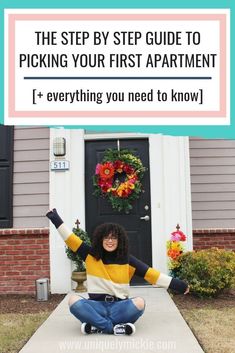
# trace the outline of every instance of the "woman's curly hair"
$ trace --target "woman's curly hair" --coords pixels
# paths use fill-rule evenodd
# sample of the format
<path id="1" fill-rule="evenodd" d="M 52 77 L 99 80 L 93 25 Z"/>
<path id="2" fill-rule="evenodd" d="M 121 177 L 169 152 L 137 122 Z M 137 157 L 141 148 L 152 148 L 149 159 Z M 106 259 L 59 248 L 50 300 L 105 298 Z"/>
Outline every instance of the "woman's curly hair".
<path id="1" fill-rule="evenodd" d="M 116 251 L 115 249 L 117 256 L 117 260 L 123 260 L 127 258 L 128 254 L 128 238 L 127 234 L 125 230 L 121 225 L 113 223 L 105 223 L 96 227 L 92 239 L 92 253 L 94 257 L 98 260 L 101 259 L 104 252 L 105 251 L 103 247 L 103 239 L 104 237 L 109 235 L 110 234 L 117 236 L 118 240 L 118 245 Z"/>

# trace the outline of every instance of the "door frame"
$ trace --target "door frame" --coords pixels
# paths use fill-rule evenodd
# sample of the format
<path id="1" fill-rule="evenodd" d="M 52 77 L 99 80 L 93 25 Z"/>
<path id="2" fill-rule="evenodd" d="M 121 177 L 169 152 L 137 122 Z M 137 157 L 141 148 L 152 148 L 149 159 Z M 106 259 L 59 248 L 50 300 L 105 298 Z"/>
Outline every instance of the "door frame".
<path id="1" fill-rule="evenodd" d="M 152 255 L 152 266 L 166 273 L 167 268 L 166 242 L 169 238 L 170 234 L 175 228 L 178 222 L 182 229 L 187 235 L 186 250 L 192 250 L 192 223 L 191 200 L 189 145 L 188 137 L 167 136 L 159 134 L 121 133 L 86 133 L 81 129 L 61 129 L 51 128 L 50 138 L 51 142 L 50 155 L 51 160 L 55 159 L 52 152 L 53 141 L 54 137 L 64 137 L 66 140 L 66 154 L 65 159 L 70 161 L 71 167 L 69 171 L 61 173 L 57 173 L 50 171 L 50 207 L 57 207 L 68 226 L 73 227 L 75 218 L 79 218 L 82 228 L 85 228 L 85 188 L 79 186 L 84 185 L 85 163 L 85 142 L 89 140 L 106 139 L 115 139 L 148 138 L 149 142 L 149 150 L 151 203 Z M 64 254 L 64 245 L 58 238 L 56 230 L 50 224 L 50 243 L 51 283 L 52 293 L 63 293 L 71 289 L 70 275 L 71 271 L 71 264 Z"/>

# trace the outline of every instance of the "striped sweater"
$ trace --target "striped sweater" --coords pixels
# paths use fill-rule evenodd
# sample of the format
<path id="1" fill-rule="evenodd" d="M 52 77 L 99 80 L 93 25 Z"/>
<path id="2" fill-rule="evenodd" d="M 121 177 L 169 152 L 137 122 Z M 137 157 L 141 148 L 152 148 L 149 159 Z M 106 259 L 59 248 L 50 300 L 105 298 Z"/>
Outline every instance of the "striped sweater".
<path id="1" fill-rule="evenodd" d="M 67 228 L 57 213 L 55 209 L 52 211 L 48 212 L 47 216 L 55 226 L 69 248 L 73 251 L 78 253 L 86 264 L 87 278 L 87 288 L 90 299 L 97 299 L 106 295 L 111 295 L 121 299 L 129 298 L 129 287 L 130 281 L 134 275 L 138 275 L 154 286 L 174 289 L 175 290 L 184 293 L 187 288 L 187 284 L 185 282 L 161 273 L 157 270 L 149 266 L 131 255 L 127 256 L 121 263 L 117 261 L 115 254 L 104 251 L 104 256 L 98 261 L 92 254 L 92 248 L 86 244 L 76 235 Z"/>

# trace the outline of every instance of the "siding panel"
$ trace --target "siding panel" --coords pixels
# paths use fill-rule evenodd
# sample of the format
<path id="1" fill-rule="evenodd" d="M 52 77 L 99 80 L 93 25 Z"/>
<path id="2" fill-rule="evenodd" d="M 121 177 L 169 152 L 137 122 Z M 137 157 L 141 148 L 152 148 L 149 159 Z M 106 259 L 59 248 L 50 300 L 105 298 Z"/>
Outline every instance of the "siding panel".
<path id="1" fill-rule="evenodd" d="M 190 138 L 190 154 L 192 201 L 192 208 L 193 228 L 235 228 L 235 140 L 206 139 L 194 138 Z"/>
<path id="2" fill-rule="evenodd" d="M 228 174 L 230 174 L 234 176 L 235 178 L 235 165 L 215 166 L 207 166 L 203 165 L 203 161 L 202 164 L 197 166 L 198 167 L 191 167 L 191 175 L 199 175 L 199 174 L 207 176 L 207 175 L 211 174 L 216 175 L 220 175 L 220 178 L 219 176 L 218 181 L 221 180 L 223 180 L 223 175 Z"/>
<path id="3" fill-rule="evenodd" d="M 48 172 L 49 168 L 49 160 L 47 161 L 29 161 L 15 162 L 14 165 L 14 171 L 15 173 L 30 172 Z"/>
<path id="4" fill-rule="evenodd" d="M 218 224 L 218 219 L 211 220 L 205 219 L 201 219 L 203 220 L 195 220 L 193 224 L 193 228 L 196 229 L 201 229 L 216 228 L 214 229 L 227 228 L 228 226 L 228 219 L 220 219 Z M 235 228 L 235 222 L 230 221 L 230 225 L 229 228 Z M 210 224 L 209 228 L 208 225 L 208 224 Z M 198 223 L 198 227 L 197 225 Z M 218 225 L 219 223 L 219 227 Z"/>
<path id="5" fill-rule="evenodd" d="M 235 157 L 235 148 L 218 148 L 218 146 L 215 148 L 202 148 L 192 149 L 191 152 L 191 157 L 198 157 L 196 158 L 205 157 L 225 157 L 223 156 L 231 157 Z"/>
<path id="6" fill-rule="evenodd" d="M 212 183 L 233 183 L 235 182 L 233 174 L 229 174 L 221 175 L 221 180 L 218 180 L 218 175 L 213 175 L 211 174 L 207 175 L 206 181 L 204 175 L 194 175 L 192 182 L 192 184 L 196 184 L 205 183 L 209 184 Z"/>
<path id="7" fill-rule="evenodd" d="M 45 140 L 46 137 L 49 137 L 49 130 L 48 128 L 40 127 L 16 127 L 15 132 L 15 140 L 24 140 L 28 141 L 30 139 L 34 141 L 36 139 L 41 139 Z M 33 143 L 34 145 L 34 142 Z"/>
<path id="8" fill-rule="evenodd" d="M 14 190 L 14 195 L 30 195 L 45 194 L 45 191 L 49 191 L 47 190 L 48 186 L 48 183 L 27 183 L 23 184 L 15 184 L 13 188 Z"/>
<path id="9" fill-rule="evenodd" d="M 222 210 L 204 210 L 198 211 L 194 210 L 194 219 L 197 220 L 203 220 L 207 219 L 208 221 L 211 220 L 218 220 L 216 219 L 225 220 L 223 219 L 231 220 L 234 216 L 234 211 L 232 210 L 226 210 L 226 212 L 225 213 L 223 208 Z M 233 220 L 233 226 L 235 226 L 235 220 Z M 227 226 L 226 228 L 228 228 Z"/>
<path id="10" fill-rule="evenodd" d="M 15 217 L 14 220 L 14 228 L 39 228 L 48 227 L 48 221 L 45 226 L 45 221 L 46 217 L 44 216 L 33 217 L 27 216 L 29 217 Z"/>
<path id="11" fill-rule="evenodd" d="M 27 151 L 40 150 L 45 148 L 45 139 L 43 138 L 35 138 L 34 141 L 33 146 L 31 146 L 28 144 L 28 140 L 15 140 L 14 143 L 14 151 Z M 46 144 L 46 147 L 49 148 L 49 144 Z"/>
<path id="12" fill-rule="evenodd" d="M 45 214 L 49 207 L 49 128 L 39 127 L 15 127 L 14 142 L 14 165 L 13 188 L 13 219 L 14 217 L 13 227 L 18 227 L 22 228 L 27 227 L 47 227 L 48 223 Z"/>
<path id="13" fill-rule="evenodd" d="M 210 148 L 218 148 L 221 150 L 224 148 L 235 148 L 234 144 L 234 140 L 213 139 L 204 139 L 203 142 L 203 148 L 209 149 Z M 191 137 L 190 138 L 190 148 L 193 149 L 201 149 L 202 147 L 202 143 L 201 145 L 202 140 L 201 138 Z"/>
<path id="14" fill-rule="evenodd" d="M 48 204 L 48 193 L 44 194 L 37 194 L 36 198 L 34 194 L 26 195 L 15 195 L 14 198 L 14 206 L 21 206 L 46 205 Z"/>
<path id="15" fill-rule="evenodd" d="M 223 157 L 206 157 L 202 158 L 196 157 L 192 157 L 191 164 L 193 166 L 214 166 L 219 167 L 224 166 L 222 167 L 234 166 L 235 162 L 235 157 L 229 157 L 225 156 Z"/>
<path id="16" fill-rule="evenodd" d="M 200 193 L 202 192 L 198 192 L 196 193 L 192 193 L 192 197 L 193 207 L 195 202 L 199 201 L 201 204 L 202 206 L 203 202 L 210 201 L 231 201 L 235 200 L 235 193 L 230 192 L 228 193 L 214 193 L 208 192 Z"/>
<path id="17" fill-rule="evenodd" d="M 44 182 L 48 182 L 49 178 L 49 172 L 36 172 L 20 173 L 20 172 L 15 174 L 15 184 L 26 183 Z"/>
<path id="18" fill-rule="evenodd" d="M 225 183 L 221 182 L 217 184 L 204 183 L 206 184 L 192 184 L 191 188 L 192 192 L 203 192 L 210 193 L 208 192 L 215 193 L 234 192 L 235 192 L 235 183 Z"/>
<path id="19" fill-rule="evenodd" d="M 15 162 L 21 161 L 19 162 L 28 161 L 47 161 L 48 159 L 49 149 L 45 149 L 43 150 L 28 150 L 27 153 L 24 151 L 15 151 L 14 154 L 14 158 Z"/>
<path id="20" fill-rule="evenodd" d="M 224 201 L 224 200 L 222 201 L 204 201 L 203 203 L 199 202 L 194 202 L 194 211 L 211 210 L 228 210 L 235 209 L 235 202 L 234 200 L 228 201 Z"/>
<path id="21" fill-rule="evenodd" d="M 22 206 L 15 207 L 15 211 L 14 216 L 17 217 L 37 217 L 42 216 L 40 217 L 45 217 L 45 207 L 43 206 L 33 205 L 35 206 L 29 205 L 31 206 L 27 206 L 21 207 Z"/>

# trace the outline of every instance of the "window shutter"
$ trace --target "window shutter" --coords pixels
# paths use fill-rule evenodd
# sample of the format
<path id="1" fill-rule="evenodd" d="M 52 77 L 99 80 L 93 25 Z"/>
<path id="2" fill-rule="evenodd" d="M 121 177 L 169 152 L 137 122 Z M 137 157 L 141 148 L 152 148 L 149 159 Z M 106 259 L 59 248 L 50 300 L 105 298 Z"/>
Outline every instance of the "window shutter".
<path id="1" fill-rule="evenodd" d="M 8 228 L 12 227 L 13 223 L 13 162 L 13 140 L 14 128 L 6 126 L 0 126 L 0 228 Z"/>

